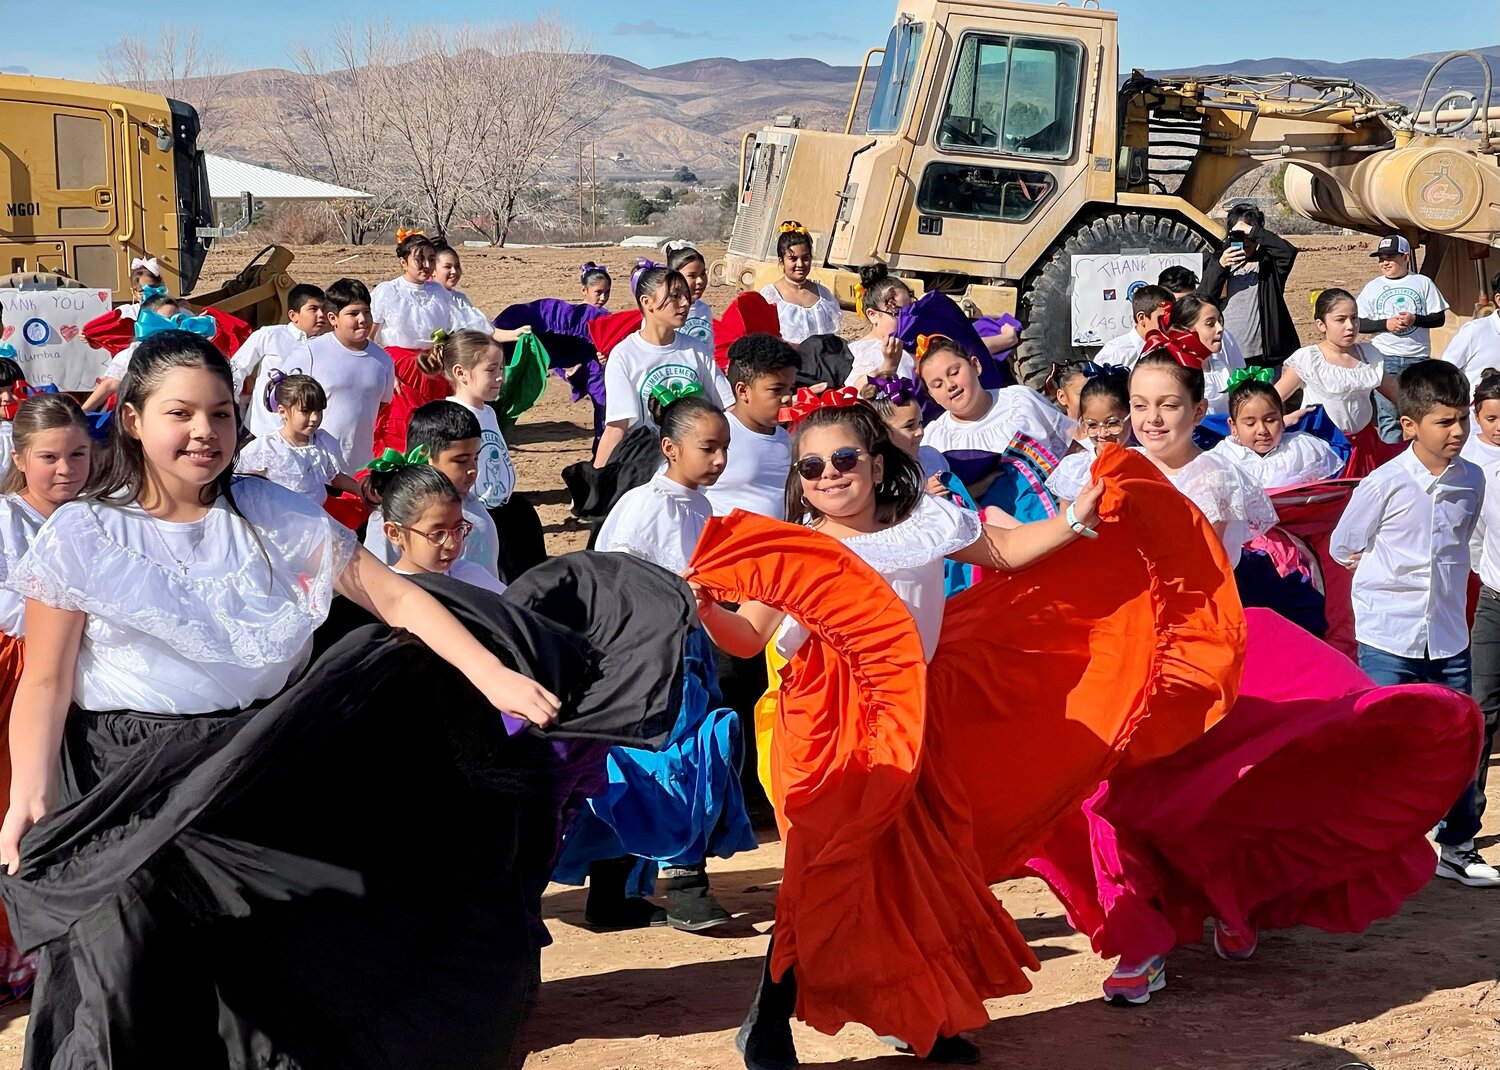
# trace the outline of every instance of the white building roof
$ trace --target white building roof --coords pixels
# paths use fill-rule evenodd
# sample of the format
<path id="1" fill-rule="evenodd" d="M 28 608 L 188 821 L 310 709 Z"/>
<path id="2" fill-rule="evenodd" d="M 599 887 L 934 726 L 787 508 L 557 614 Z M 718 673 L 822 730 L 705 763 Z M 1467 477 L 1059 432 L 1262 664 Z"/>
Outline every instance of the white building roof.
<path id="1" fill-rule="evenodd" d="M 370 194 L 344 187 L 222 157 L 205 154 L 210 196 L 213 200 L 234 200 L 247 190 L 258 200 L 370 200 Z"/>

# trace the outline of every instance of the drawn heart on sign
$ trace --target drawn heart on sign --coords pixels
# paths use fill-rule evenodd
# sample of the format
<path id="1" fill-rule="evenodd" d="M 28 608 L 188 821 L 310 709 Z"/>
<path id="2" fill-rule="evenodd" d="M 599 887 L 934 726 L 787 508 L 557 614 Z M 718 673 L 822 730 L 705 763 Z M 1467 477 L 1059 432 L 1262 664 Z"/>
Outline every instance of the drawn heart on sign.
<path id="1" fill-rule="evenodd" d="M 2 328 L 0 328 L 0 340 L 7 340 L 14 334 L 15 328 L 13 325 L 6 325 Z"/>
<path id="2" fill-rule="evenodd" d="M 70 342 L 76 339 L 80 333 L 80 328 L 75 325 L 62 325 L 58 327 L 58 332 L 65 340 Z"/>
<path id="3" fill-rule="evenodd" d="M 108 300 L 109 296 L 108 292 L 104 291 L 99 291 L 98 294 L 99 300 L 103 302 Z"/>

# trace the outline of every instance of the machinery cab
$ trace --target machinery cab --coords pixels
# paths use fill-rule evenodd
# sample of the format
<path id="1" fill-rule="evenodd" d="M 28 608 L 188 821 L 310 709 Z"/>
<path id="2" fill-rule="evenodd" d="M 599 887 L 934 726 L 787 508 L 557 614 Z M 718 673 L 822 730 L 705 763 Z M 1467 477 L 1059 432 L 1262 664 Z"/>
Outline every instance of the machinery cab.
<path id="1" fill-rule="evenodd" d="M 847 301 L 859 266 L 879 261 L 919 283 L 969 293 L 986 311 L 1014 310 L 1014 301 L 983 290 L 1024 275 L 1087 201 L 1115 199 L 1116 15 L 1098 10 L 979 0 L 902 0 L 885 46 L 879 73 L 861 134 L 852 131 L 860 90 L 843 135 L 788 129 L 761 131 L 744 160 L 741 214 L 730 249 L 730 279 L 735 278 L 736 253 L 761 262 L 774 261 L 775 224 L 796 217 L 813 230 L 826 281 Z M 746 212 L 759 197 L 781 203 L 781 211 Z"/>
<path id="2" fill-rule="evenodd" d="M 182 102 L 122 88 L 24 76 L 0 76 L 0 145 L 6 159 L 0 171 L 0 275 L 24 272 L 60 273 L 92 288 L 111 291 L 117 303 L 130 300 L 129 265 L 134 258 L 155 257 L 163 269 L 165 283 L 173 293 L 192 292 L 208 249 L 197 229 L 212 223 L 206 172 L 198 146 L 199 120 L 195 110 Z"/>

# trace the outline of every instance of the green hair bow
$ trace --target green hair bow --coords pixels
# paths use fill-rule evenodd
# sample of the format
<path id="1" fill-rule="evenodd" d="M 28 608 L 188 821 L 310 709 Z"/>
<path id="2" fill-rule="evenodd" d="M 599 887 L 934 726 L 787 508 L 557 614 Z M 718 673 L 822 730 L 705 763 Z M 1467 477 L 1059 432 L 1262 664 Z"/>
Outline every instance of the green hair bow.
<path id="1" fill-rule="evenodd" d="M 668 382 L 655 385 L 650 390 L 651 399 L 664 407 L 683 398 L 703 394 L 702 386 L 696 382 L 682 382 L 674 383 Z"/>
<path id="2" fill-rule="evenodd" d="M 1275 382 L 1275 370 L 1270 367 L 1255 367 L 1251 368 L 1239 369 L 1232 372 L 1228 381 L 1228 389 L 1232 390 L 1245 382 L 1260 382 L 1271 384 Z"/>
<path id="3" fill-rule="evenodd" d="M 404 468 L 422 466 L 428 463 L 430 456 L 429 447 L 419 444 L 406 453 L 387 447 L 379 457 L 373 458 L 367 466 L 369 471 L 381 473 L 391 473 Z"/>

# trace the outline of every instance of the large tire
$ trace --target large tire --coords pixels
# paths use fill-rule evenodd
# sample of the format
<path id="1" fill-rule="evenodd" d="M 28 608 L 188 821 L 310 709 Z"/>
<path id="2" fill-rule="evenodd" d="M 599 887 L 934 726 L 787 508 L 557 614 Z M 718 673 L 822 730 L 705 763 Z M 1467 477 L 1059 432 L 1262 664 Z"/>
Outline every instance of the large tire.
<path id="1" fill-rule="evenodd" d="M 1053 363 L 1071 363 L 1085 359 L 1085 350 L 1073 346 L 1071 320 L 1071 256 L 1117 254 L 1127 251 L 1203 253 L 1206 258 L 1214 247 L 1204 234 L 1174 217 L 1147 212 L 1113 212 L 1088 221 L 1081 220 L 1055 246 L 1027 282 L 1021 298 L 1021 318 L 1024 325 L 1016 359 L 1018 379 L 1039 388 L 1046 379 Z"/>

